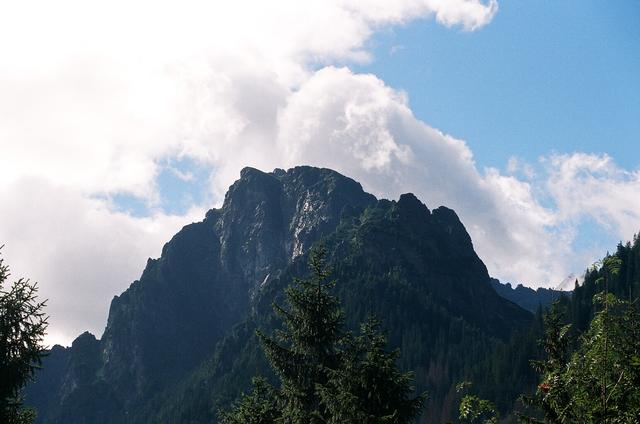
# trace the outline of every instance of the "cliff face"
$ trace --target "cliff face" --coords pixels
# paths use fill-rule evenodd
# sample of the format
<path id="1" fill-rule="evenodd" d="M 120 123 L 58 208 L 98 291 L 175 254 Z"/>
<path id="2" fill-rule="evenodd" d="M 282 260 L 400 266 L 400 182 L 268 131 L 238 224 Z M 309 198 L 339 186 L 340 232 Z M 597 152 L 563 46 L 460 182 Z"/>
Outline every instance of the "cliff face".
<path id="1" fill-rule="evenodd" d="M 379 200 L 359 214 L 343 213 L 339 226 L 323 238 L 333 276 L 337 280 L 336 293 L 344 308 L 348 327 L 353 330 L 372 313 L 381 318 L 392 348 L 401 348 L 400 365 L 415 372 L 417 389 L 429 391 L 429 404 L 426 409 L 425 422 L 449 422 L 454 415 L 455 385 L 466 378 L 477 377 L 493 385 L 506 387 L 518 394 L 523 384 L 507 374 L 488 376 L 493 371 L 491 358 L 496 346 L 504 346 L 517 331 L 528 328 L 532 315 L 497 295 L 490 285 L 486 267 L 474 251 L 471 239 L 454 211 L 443 207 L 431 211 L 413 195 L 405 194 L 397 201 Z M 157 422 L 183 422 L 185 418 L 200 423 L 215 422 L 214 408 L 227 404 L 247 389 L 254 374 L 274 377 L 254 336 L 256 330 L 271 334 L 280 326 L 271 306 L 275 303 L 285 306 L 282 292 L 296 278 L 307 274 L 306 252 L 287 266 L 279 276 L 269 280 L 252 298 L 250 314 L 218 344 L 215 355 L 187 379 L 187 383 L 164 394 L 133 421 L 141 424 L 151 417 Z M 522 366 L 529 369 L 526 357 Z M 503 398 L 514 400 L 510 393 Z"/>
<path id="2" fill-rule="evenodd" d="M 308 249 L 321 235 L 331 233 L 338 224 L 341 212 L 346 209 L 362 211 L 376 199 L 365 193 L 359 184 L 333 171 L 299 167 L 288 172 L 278 171 L 269 174 L 250 168 L 243 169 L 240 179 L 231 186 L 221 209 L 210 210 L 203 222 L 186 226 L 165 246 L 159 259 L 149 261 L 140 279 L 121 295 L 112 301 L 107 328 L 102 339 L 105 380 L 130 382 L 126 400 L 134 400 L 163 384 L 171 382 L 198 363 L 213 350 L 220 337 L 246 314 L 250 299 L 255 290 L 273 278 L 297 256 Z"/>
<path id="3" fill-rule="evenodd" d="M 412 194 L 403 195 L 398 201 L 379 200 L 363 191 L 359 183 L 328 169 L 299 167 L 267 173 L 245 167 L 239 180 L 230 187 L 221 208 L 210 210 L 202 222 L 187 225 L 164 246 L 160 259 L 149 259 L 140 279 L 112 301 L 106 329 L 100 341 L 88 333 L 80 336 L 69 349 L 55 348 L 45 363 L 43 372 L 27 391 L 27 400 L 39 409 L 40 423 L 116 423 L 149 420 L 150 406 L 160 398 L 169 415 L 156 420 L 170 422 L 212 420 L 212 401 L 232 381 L 240 385 L 243 379 L 237 376 L 240 363 L 258 370 L 260 359 L 242 358 L 242 352 L 257 352 L 251 325 L 268 322 L 271 302 L 276 301 L 293 277 L 305 272 L 305 257 L 312 245 L 322 238 L 327 243 L 339 285 L 339 294 L 354 325 L 369 312 L 375 312 L 391 327 L 390 341 L 409 355 L 404 365 L 422 372 L 417 381 L 427 387 L 440 384 L 434 392 L 445 396 L 451 375 L 443 375 L 453 366 L 428 355 L 467 355 L 468 346 L 485 346 L 492 338 L 503 339 L 527 324 L 531 315 L 495 294 L 490 285 L 487 270 L 474 251 L 471 239 L 454 211 L 443 207 L 431 211 Z M 194 379 L 193 372 L 207 363 L 216 371 Z M 178 387 L 185 389 L 177 398 L 165 394 Z M 190 403 L 200 392 L 203 404 Z M 243 333 L 233 329 L 238 323 L 247 330 Z"/>
<path id="4" fill-rule="evenodd" d="M 57 373 L 64 376 L 49 396 L 35 385 L 28 390 L 35 404 L 41 405 L 41 415 L 44 421 L 69 408 L 71 401 L 78 402 L 74 395 L 81 386 L 86 391 L 93 387 L 108 392 L 105 401 L 117 417 L 180 378 L 212 352 L 220 338 L 246 314 L 251 297 L 259 287 L 278 275 L 293 259 L 307 250 L 321 235 L 331 233 L 338 224 L 342 211 L 361 212 L 376 201 L 373 196 L 364 192 L 360 184 L 331 170 L 306 167 L 297 167 L 286 172 L 281 170 L 266 173 L 250 168 L 243 169 L 240 179 L 231 186 L 220 209 L 211 209 L 202 222 L 187 225 L 164 246 L 160 258 L 149 260 L 139 280 L 134 282 L 126 291 L 112 300 L 106 329 L 101 339 L 85 344 L 88 335 L 80 336 L 69 350 L 54 349 L 51 362 L 58 368 Z M 76 356 L 82 356 L 91 367 L 78 374 Z M 107 414 L 103 422 L 110 422 L 116 418 Z"/>

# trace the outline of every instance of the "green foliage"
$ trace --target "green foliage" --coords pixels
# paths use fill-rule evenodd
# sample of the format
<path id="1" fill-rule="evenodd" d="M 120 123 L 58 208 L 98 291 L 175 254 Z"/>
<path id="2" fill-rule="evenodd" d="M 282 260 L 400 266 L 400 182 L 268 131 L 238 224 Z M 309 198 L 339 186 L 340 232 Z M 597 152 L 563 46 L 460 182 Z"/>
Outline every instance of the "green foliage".
<path id="1" fill-rule="evenodd" d="M 338 362 L 338 345 L 342 336 L 343 314 L 337 298 L 329 293 L 336 282 L 327 280 L 330 272 L 325 261 L 326 250 L 322 247 L 312 251 L 309 263 L 312 273 L 311 278 L 304 280 L 298 280 L 284 291 L 290 310 L 274 305 L 276 312 L 284 322 L 284 329 L 277 331 L 277 339 L 271 339 L 260 331 L 258 334 L 267 357 L 282 382 L 282 396 L 284 400 L 283 416 L 286 417 L 285 422 L 298 423 L 317 423 L 326 413 L 320 402 L 315 386 L 326 384 L 328 370 L 337 368 Z"/>
<path id="2" fill-rule="evenodd" d="M 565 378 L 572 389 L 572 399 L 569 407 L 574 415 L 586 423 L 636 423 L 640 414 L 640 369 L 637 364 L 640 353 L 640 333 L 638 315 L 635 305 L 620 300 L 611 294 L 599 294 L 594 300 L 594 304 L 604 304 L 605 308 L 596 314 L 588 331 L 583 338 L 581 347 L 574 353 L 568 366 Z"/>
<path id="3" fill-rule="evenodd" d="M 271 424 L 282 414 L 279 408 L 280 398 L 280 394 L 263 378 L 257 377 L 253 379 L 253 389 L 251 393 L 243 395 L 239 401 L 235 404 L 230 412 L 222 412 L 219 419 L 225 424 Z"/>
<path id="4" fill-rule="evenodd" d="M 274 309 L 283 322 L 284 328 L 276 332 L 276 340 L 259 331 L 257 333 L 270 364 L 280 379 L 281 386 L 278 391 L 262 380 L 254 380 L 254 392 L 242 397 L 229 412 L 222 412 L 221 417 L 225 424 L 277 422 L 297 424 L 358 422 L 399 424 L 412 422 L 420 413 L 427 394 L 412 398 L 412 374 L 400 372 L 396 367 L 399 351 L 385 352 L 386 338 L 379 331 L 379 323 L 371 318 L 361 328 L 361 334 L 355 337 L 343 331 L 344 316 L 338 300 L 330 291 L 335 285 L 335 280 L 328 280 L 330 272 L 325 260 L 326 250 L 322 247 L 313 250 L 310 256 L 311 278 L 296 281 L 284 291 L 288 309 L 274 305 Z"/>
<path id="5" fill-rule="evenodd" d="M 21 408 L 21 393 L 23 388 L 39 366 L 44 353 L 42 342 L 47 325 L 47 318 L 43 311 L 46 302 L 37 301 L 37 285 L 21 278 L 5 290 L 4 285 L 10 275 L 9 268 L 0 256 L 0 423 L 30 423 L 36 418 L 33 410 Z"/>
<path id="6" fill-rule="evenodd" d="M 2 422 L 6 424 L 30 424 L 35 422 L 37 415 L 35 410 L 31 408 L 13 408 L 8 411 L 4 413 Z"/>
<path id="7" fill-rule="evenodd" d="M 640 238 L 635 235 L 633 243 L 619 244 L 615 254 L 609 255 L 586 271 L 584 283 L 575 287 L 567 313 L 568 321 L 573 324 L 574 331 L 581 333 L 587 331 L 590 323 L 598 309 L 593 300 L 596 294 L 603 291 L 614 294 L 618 298 L 632 302 L 640 296 Z"/>
<path id="8" fill-rule="evenodd" d="M 560 417 L 571 396 L 571 387 L 567 387 L 563 377 L 567 367 L 570 325 L 563 324 L 564 315 L 561 303 L 556 300 L 544 318 L 545 338 L 541 341 L 547 357 L 543 360 L 531 361 L 533 367 L 542 377 L 542 382 L 538 385 L 537 390 L 533 396 L 522 396 L 521 400 L 526 406 L 540 411 L 548 423 L 562 422 Z M 537 419 L 520 414 L 521 421 L 529 423 L 538 423 Z"/>
<path id="9" fill-rule="evenodd" d="M 579 348 L 567 359 L 567 326 L 561 324 L 557 313 L 553 310 L 547 318 L 548 326 L 546 342 L 548 358 L 537 365 L 543 377 L 533 398 L 526 399 L 528 404 L 540 408 L 540 418 L 521 416 L 524 423 L 636 423 L 640 412 L 640 323 L 636 304 L 618 299 L 612 294 L 600 293 L 594 297 L 594 304 L 603 307 L 595 315 L 588 330 L 581 338 Z"/>
<path id="10" fill-rule="evenodd" d="M 459 418 L 463 423 L 478 424 L 497 424 L 499 419 L 499 414 L 495 405 L 489 401 L 472 394 L 465 394 L 461 400 L 459 406 Z M 468 382 L 459 383 L 456 389 L 459 392 L 465 392 L 472 384 Z"/>
<path id="11" fill-rule="evenodd" d="M 410 386 L 414 374 L 400 372 L 395 365 L 401 352 L 397 349 L 388 354 L 385 350 L 387 343 L 386 337 L 379 331 L 380 323 L 375 318 L 370 317 L 361 327 L 361 334 L 354 338 L 350 338 L 342 358 L 341 366 L 337 369 L 329 371 L 329 380 L 326 385 L 318 387 L 322 403 L 328 411 L 331 418 L 326 422 L 336 424 L 350 422 L 358 422 L 376 424 L 398 424 L 411 422 L 420 412 L 427 397 L 425 392 L 414 398 L 410 397 L 414 389 Z"/>

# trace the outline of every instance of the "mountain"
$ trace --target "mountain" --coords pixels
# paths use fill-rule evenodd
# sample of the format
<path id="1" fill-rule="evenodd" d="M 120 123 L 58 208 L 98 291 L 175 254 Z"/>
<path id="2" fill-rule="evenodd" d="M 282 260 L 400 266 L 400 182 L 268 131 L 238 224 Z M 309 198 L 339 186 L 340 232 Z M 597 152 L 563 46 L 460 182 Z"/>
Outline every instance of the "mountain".
<path id="1" fill-rule="evenodd" d="M 402 368 L 415 370 L 418 388 L 430 390 L 431 399 L 425 419 L 441 421 L 451 416 L 455 382 L 470 375 L 485 376 L 492 372 L 488 360 L 498 346 L 504 346 L 532 323 L 532 314 L 496 294 L 484 265 L 475 252 L 471 239 L 453 210 L 441 207 L 431 211 L 412 194 L 402 195 L 398 201 L 380 200 L 363 191 L 360 184 L 332 170 L 305 167 L 267 173 L 246 167 L 227 193 L 222 208 L 208 211 L 203 221 L 186 226 L 165 245 L 159 259 L 149 259 L 139 280 L 112 300 L 105 332 L 99 340 L 89 333 L 81 334 L 68 349 L 55 346 L 34 383 L 26 389 L 27 403 L 38 408 L 40 423 L 215 422 L 215 408 L 229 403 L 246 387 L 252 374 L 270 374 L 254 334 L 257 328 L 270 333 L 278 326 L 270 305 L 282 302 L 282 291 L 296 277 L 305 276 L 307 255 L 311 246 L 321 240 L 328 248 L 339 295 L 352 329 L 371 312 L 382 318 L 392 346 L 402 348 Z M 514 380 L 513 376 L 504 379 L 510 389 L 501 394 L 512 401 L 512 391 L 529 382 L 524 374 Z"/>
<path id="2" fill-rule="evenodd" d="M 570 292 L 554 289 L 538 288 L 534 290 L 519 283 L 514 289 L 511 283 L 502 284 L 499 280 L 493 278 L 490 280 L 492 286 L 497 293 L 504 298 L 509 300 L 515 303 L 521 307 L 533 313 L 535 313 L 540 307 L 544 309 L 550 305 L 554 301 L 558 299 L 562 296 L 570 295 Z"/>

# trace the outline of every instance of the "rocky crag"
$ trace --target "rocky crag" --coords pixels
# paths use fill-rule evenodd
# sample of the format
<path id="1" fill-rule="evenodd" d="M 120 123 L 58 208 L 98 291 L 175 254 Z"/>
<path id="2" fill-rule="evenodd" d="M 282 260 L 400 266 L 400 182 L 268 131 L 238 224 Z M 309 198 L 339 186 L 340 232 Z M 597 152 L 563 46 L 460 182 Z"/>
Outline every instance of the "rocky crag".
<path id="1" fill-rule="evenodd" d="M 392 345 L 403 349 L 402 367 L 415 370 L 417 385 L 432 392 L 430 408 L 424 419 L 440 420 L 451 415 L 454 380 L 484 372 L 481 364 L 492 354 L 497 344 L 506 344 L 520 330 L 528 328 L 532 315 L 494 292 L 485 266 L 473 250 L 472 241 L 455 212 L 442 206 L 432 211 L 411 194 L 402 195 L 398 201 L 380 200 L 363 191 L 360 184 L 332 170 L 304 167 L 267 173 L 247 167 L 229 189 L 222 208 L 210 210 L 203 221 L 187 225 L 166 244 L 159 259 L 149 259 L 139 280 L 112 300 L 106 330 L 99 340 L 88 332 L 79 336 L 69 348 L 54 347 L 35 383 L 27 387 L 27 402 L 38 409 L 40 423 L 215 422 L 215 408 L 232 400 L 255 372 L 269 373 L 254 337 L 256 327 L 269 331 L 277 325 L 271 313 L 271 302 L 279 301 L 284 287 L 306 272 L 306 254 L 320 239 L 328 246 L 338 287 L 351 327 L 371 312 L 383 319 Z"/>

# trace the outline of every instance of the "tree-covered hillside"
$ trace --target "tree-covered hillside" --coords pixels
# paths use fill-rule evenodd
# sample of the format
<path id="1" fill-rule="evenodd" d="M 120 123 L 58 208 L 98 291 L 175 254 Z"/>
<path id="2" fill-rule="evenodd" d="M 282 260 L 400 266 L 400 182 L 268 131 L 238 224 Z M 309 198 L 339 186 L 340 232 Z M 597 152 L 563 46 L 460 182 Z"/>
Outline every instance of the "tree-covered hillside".
<path id="1" fill-rule="evenodd" d="M 418 391 L 429 391 L 429 398 L 423 419 L 433 422 L 445 420 L 452 416 L 457 398 L 454 384 L 471 375 L 489 375 L 491 362 L 486 359 L 501 345 L 504 350 L 521 329 L 528 331 L 533 316 L 495 293 L 491 287 L 486 269 L 473 250 L 469 236 L 453 211 L 442 207 L 431 212 L 412 195 L 403 195 L 398 202 L 381 201 L 358 215 L 344 215 L 339 227 L 325 239 L 334 278 L 338 281 L 335 292 L 344 305 L 347 327 L 355 330 L 371 313 L 380 318 L 389 338 L 390 348 L 401 348 L 399 364 L 402 369 L 414 371 Z M 187 383 L 158 397 L 139 417 L 141 423 L 152 413 L 162 422 L 210 422 L 215 419 L 215 408 L 226 406 L 248 387 L 253 375 L 274 376 L 263 355 L 255 331 L 271 334 L 278 325 L 272 310 L 272 303 L 282 303 L 284 290 L 296 277 L 305 277 L 307 256 L 303 254 L 279 278 L 264 286 L 257 294 L 251 315 L 219 345 L 216 356 L 192 375 Z M 527 367 L 527 356 L 521 359 L 526 376 L 517 376 L 516 382 L 508 372 L 496 377 L 503 387 L 508 387 L 506 398 L 514 399 L 526 383 L 533 384 L 532 373 Z M 197 392 L 196 387 L 207 387 L 206 391 Z"/>
<path id="2" fill-rule="evenodd" d="M 256 332 L 272 336 L 281 326 L 272 304 L 285 305 L 285 290 L 298 278 L 308 278 L 309 249 L 321 242 L 326 246 L 332 278 L 338 282 L 331 292 L 344 306 L 345 329 L 356 332 L 372 313 L 381 320 L 381 330 L 388 335 L 388 348 L 402 351 L 396 362 L 400 372 L 413 371 L 416 392 L 429 392 L 421 422 L 445 422 L 456 419 L 460 395 L 455 386 L 462 381 L 473 381 L 476 394 L 492 400 L 507 419 L 518 405 L 516 400 L 521 393 L 532 393 L 540 381 L 529 360 L 545 358 L 539 342 L 545 332 L 541 307 L 533 314 L 495 293 L 485 266 L 474 250 L 472 241 L 455 212 L 442 206 L 431 211 L 412 194 L 402 195 L 397 201 L 379 200 L 364 191 L 357 182 L 328 169 L 302 167 L 266 173 L 247 167 L 228 191 L 222 208 L 209 211 L 203 221 L 186 226 L 166 244 L 159 259 L 150 259 L 140 279 L 112 301 L 106 330 L 99 339 L 88 333 L 79 336 L 69 348 L 53 347 L 34 383 L 27 388 L 27 402 L 39 410 L 39 423 L 212 423 L 250 386 L 253 376 L 264 375 L 266 383 L 276 384 L 278 380 L 266 358 Z M 577 334 L 586 329 L 598 308 L 592 305 L 592 297 L 599 289 L 601 270 L 592 270 L 573 296 L 559 300 Z M 640 249 L 638 240 L 618 248 L 622 271 L 610 283 L 610 291 L 623 298 L 634 298 L 640 291 Z"/>
<path id="3" fill-rule="evenodd" d="M 608 291 L 621 299 L 633 301 L 640 296 L 640 238 L 636 235 L 632 242 L 620 243 L 612 256 L 620 259 L 620 271 L 615 275 L 608 276 Z M 574 288 L 571 301 L 567 302 L 567 313 L 570 321 L 576 331 L 581 332 L 585 331 L 598 308 L 593 302 L 594 295 L 604 290 L 604 280 L 606 269 L 597 265 L 587 270 L 583 284 Z"/>

